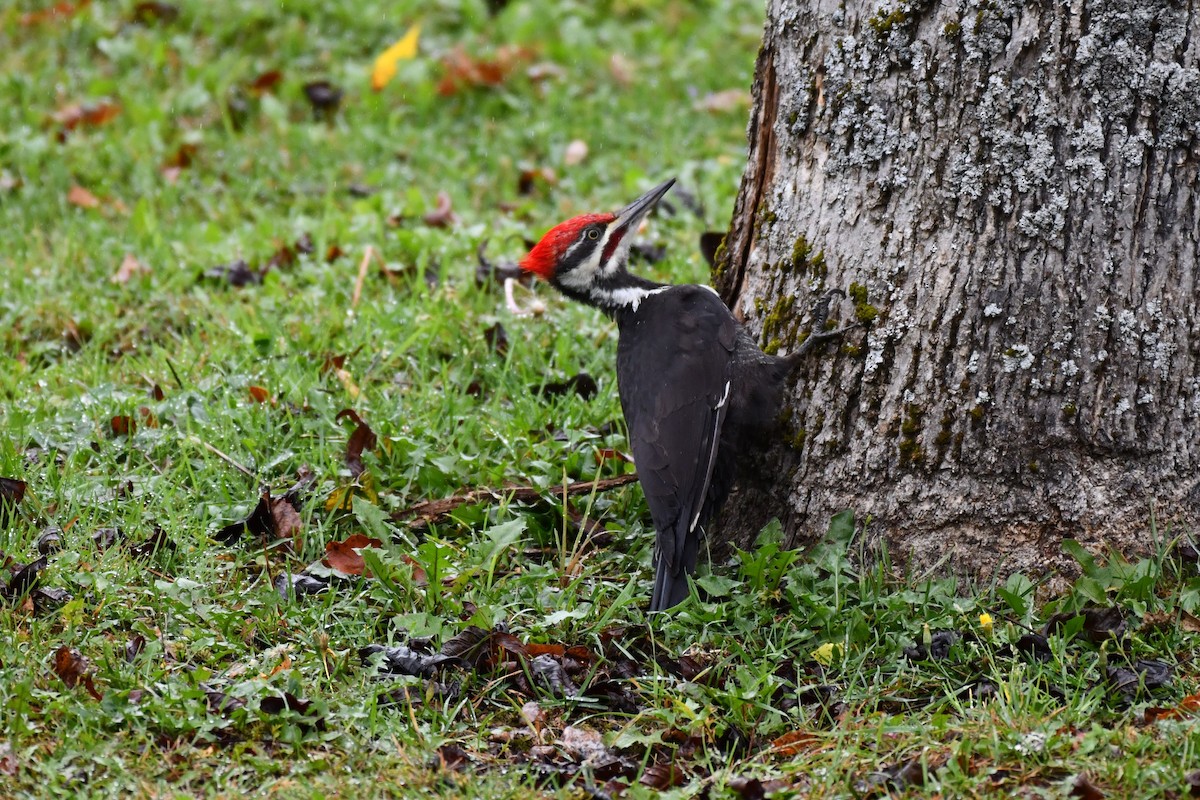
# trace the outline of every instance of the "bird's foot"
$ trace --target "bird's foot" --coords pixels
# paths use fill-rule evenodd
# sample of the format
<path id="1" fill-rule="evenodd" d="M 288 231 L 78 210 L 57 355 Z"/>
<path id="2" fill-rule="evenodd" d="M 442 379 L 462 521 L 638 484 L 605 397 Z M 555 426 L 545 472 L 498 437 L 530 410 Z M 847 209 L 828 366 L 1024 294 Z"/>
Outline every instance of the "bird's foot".
<path id="1" fill-rule="evenodd" d="M 851 331 L 862 326 L 858 321 L 833 330 L 824 330 L 828 320 L 832 302 L 835 297 L 846 298 L 846 293 L 838 288 L 832 288 L 822 294 L 813 307 L 813 321 L 810 334 L 793 354 L 788 357 L 791 362 L 797 363 L 819 345 L 839 338 Z"/>

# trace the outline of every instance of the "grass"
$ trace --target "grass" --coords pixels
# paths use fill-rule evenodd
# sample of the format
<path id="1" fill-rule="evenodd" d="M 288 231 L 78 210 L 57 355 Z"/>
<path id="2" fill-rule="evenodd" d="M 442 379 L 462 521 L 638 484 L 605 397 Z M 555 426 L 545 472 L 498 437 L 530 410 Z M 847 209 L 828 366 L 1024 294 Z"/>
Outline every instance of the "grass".
<path id="1" fill-rule="evenodd" d="M 818 796 L 925 795 L 1185 796 L 1198 760 L 1189 711 L 1196 691 L 1197 573 L 1164 534 L 1153 559 L 1081 561 L 1075 590 L 1042 606 L 1029 580 L 974 587 L 909 576 L 871 547 L 869 525 L 842 515 L 809 553 L 779 552 L 768 529 L 761 547 L 701 576 L 701 593 L 669 620 L 647 619 L 651 533 L 636 485 L 562 502 L 552 490 L 567 481 L 617 477 L 632 469 L 609 452 L 625 448 L 613 376 L 614 330 L 608 321 L 538 290 L 550 309 L 541 319 L 511 318 L 495 283 L 476 286 L 474 248 L 486 237 L 492 259 L 515 259 L 549 225 L 577 211 L 617 208 L 657 181 L 676 174 L 706 208 L 655 217 L 647 234 L 669 257 L 641 268 L 666 281 L 705 280 L 695 238 L 728 220 L 744 157 L 744 108 L 713 112 L 695 107 L 707 94 L 749 85 L 763 11 L 756 2 L 515 2 L 491 19 L 484 3 L 185 3 L 174 17 L 131 23 L 132 3 L 92 3 L 71 16 L 27 19 L 14 8 L 0 12 L 0 443 L 0 476 L 28 482 L 0 537 L 10 568 L 35 560 L 47 530 L 59 529 L 34 593 L 13 591 L 0 615 L 0 788 L 2 796 L 574 796 L 593 790 L 751 797 L 766 789 Z M 264 486 L 281 496 L 304 469 L 314 477 L 300 501 L 300 535 L 291 543 L 249 535 L 227 546 L 213 536 L 251 513 Z M 358 532 L 381 540 L 364 554 L 371 577 L 334 578 L 324 593 L 283 597 L 274 587 Z M 487 636 L 471 657 L 428 676 L 390 676 L 363 647 L 410 645 L 424 657 L 468 636 L 472 625 Z M 501 84 L 440 95 L 441 53 L 503 59 L 506 44 L 529 51 Z M 473 487 L 540 486 L 544 503 L 469 503 L 423 530 L 396 512 Z M 367 88 L 371 60 L 422 16 L 422 53 L 379 95 Z M 306 236 L 312 247 L 267 271 L 260 285 L 234 286 L 218 268 L 241 259 L 257 270 Z M 52 115 L 74 104 L 110 102 L 120 114 L 64 132 Z M 315 116 L 301 87 L 324 78 L 346 90 L 337 113 Z M 378 436 L 353 471 L 345 456 L 355 424 L 338 413 L 352 407 Z M 542 396 L 537 389 L 586 371 L 598 381 L 596 396 Z M 1008 647 L 1061 611 L 1065 618 L 1034 658 Z M 1070 614 L 1089 605 L 1120 609 L 1123 630 Z M 459 219 L 446 229 L 424 223 L 444 191 Z M 354 303 L 359 264 L 371 245 L 388 267 L 370 266 Z M 556 174 L 520 194 L 521 173 L 546 167 Z M 590 150 L 580 164 L 563 163 L 568 143 L 580 138 Z M 1147 658 L 1171 666 L 1171 682 L 1155 687 Z M 112 280 L 127 255 L 144 267 L 124 282 Z M 74 185 L 97 198 L 90 209 L 67 200 Z M 503 353 L 484 334 L 499 322 L 508 334 Z M 257 95 L 253 81 L 275 69 L 280 81 Z M 134 550 L 159 534 L 172 545 Z"/>

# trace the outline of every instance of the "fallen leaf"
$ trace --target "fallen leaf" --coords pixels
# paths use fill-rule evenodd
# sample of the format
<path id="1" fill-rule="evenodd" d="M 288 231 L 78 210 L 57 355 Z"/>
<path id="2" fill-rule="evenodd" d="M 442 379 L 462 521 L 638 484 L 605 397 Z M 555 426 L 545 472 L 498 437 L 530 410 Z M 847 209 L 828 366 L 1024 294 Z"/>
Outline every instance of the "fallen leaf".
<path id="1" fill-rule="evenodd" d="M 340 421 L 344 417 L 352 420 L 356 426 L 348 440 L 345 458 L 345 462 L 352 476 L 357 478 L 363 473 L 365 469 L 362 459 L 363 452 L 373 450 L 377 443 L 377 436 L 355 411 L 347 408 L 339 412 L 335 417 L 335 421 Z"/>
<path id="2" fill-rule="evenodd" d="M 122 108 L 118 103 L 106 99 L 91 103 L 76 103 L 65 106 L 55 111 L 51 119 L 60 126 L 60 139 L 67 133 L 82 127 L 98 127 L 109 123 L 121 114 Z"/>
<path id="3" fill-rule="evenodd" d="M 78 651 L 66 646 L 62 646 L 55 652 L 54 671 L 70 689 L 82 684 L 97 701 L 103 700 L 103 695 L 95 687 L 90 672 L 90 666 L 87 660 Z"/>
<path id="4" fill-rule="evenodd" d="M 565 147 L 563 158 L 564 163 L 568 166 L 573 166 L 579 164 L 587 158 L 589 151 L 587 143 L 580 139 L 574 139 Z"/>
<path id="5" fill-rule="evenodd" d="M 303 530 L 303 522 L 297 510 L 287 498 L 271 498 L 270 505 L 273 532 L 276 538 L 284 539 L 289 538 L 294 540 L 299 545 L 299 540 Z"/>
<path id="6" fill-rule="evenodd" d="M 88 208 L 92 209 L 97 208 L 101 205 L 101 201 L 96 196 L 86 189 L 76 184 L 71 186 L 67 195 L 67 201 L 72 204 L 82 208 Z"/>
<path id="7" fill-rule="evenodd" d="M 134 276 L 140 273 L 147 274 L 150 272 L 149 268 L 143 265 L 133 256 L 127 253 L 124 257 L 116 272 L 110 279 L 112 283 L 124 284 L 128 283 Z"/>
<path id="8" fill-rule="evenodd" d="M 503 84 L 518 65 L 531 59 L 536 54 L 532 49 L 518 46 L 501 46 L 496 52 L 495 57 L 490 59 L 473 57 L 460 46 L 456 47 L 444 56 L 442 62 L 445 74 L 438 84 L 437 91 L 441 96 L 452 96 L 465 88 L 480 87 L 493 87 Z"/>
<path id="9" fill-rule="evenodd" d="M 1189 796 L 1194 797 L 1200 797 L 1200 769 L 1189 773 L 1184 777 L 1184 781 L 1189 791 Z"/>
<path id="10" fill-rule="evenodd" d="M 269 391 L 263 387 L 255 385 L 248 386 L 248 392 L 253 402 L 260 404 L 268 403 L 271 399 Z"/>
<path id="11" fill-rule="evenodd" d="M 201 688 L 205 691 L 207 704 L 209 710 L 226 716 L 235 710 L 244 708 L 246 704 L 244 700 L 230 695 L 207 684 L 201 684 Z"/>
<path id="12" fill-rule="evenodd" d="M 62 0 L 47 9 L 25 13 L 20 19 L 20 26 L 29 27 L 49 22 L 58 22 L 67 19 L 83 10 L 90 4 L 90 0 L 81 0 L 77 3 L 73 3 Z"/>
<path id="13" fill-rule="evenodd" d="M 16 507 L 23 499 L 27 485 L 24 481 L 10 478 L 0 477 L 0 526 L 7 526 L 15 512 Z"/>
<path id="14" fill-rule="evenodd" d="M 172 169 L 179 170 L 185 169 L 191 166 L 200 147 L 197 144 L 184 142 L 178 147 L 175 153 L 166 160 L 161 166 L 161 170 L 164 171 Z"/>
<path id="15" fill-rule="evenodd" d="M 793 757 L 803 752 L 809 752 L 820 747 L 822 741 L 820 737 L 814 733 L 806 730 L 792 730 L 778 737 L 771 742 L 772 753 L 786 757 Z"/>
<path id="16" fill-rule="evenodd" d="M 1117 606 L 1104 607 L 1091 606 L 1078 611 L 1057 613 L 1051 616 L 1042 629 L 1043 634 L 1048 636 L 1057 634 L 1065 628 L 1067 624 L 1078 617 L 1083 616 L 1082 633 L 1088 641 L 1097 644 L 1109 639 L 1120 639 L 1125 635 L 1127 627 L 1124 610 Z"/>
<path id="17" fill-rule="evenodd" d="M 344 369 L 336 369 L 334 373 L 343 386 L 351 400 L 357 400 L 361 394 L 361 391 L 354 381 L 350 373 Z"/>
<path id="18" fill-rule="evenodd" d="M 461 658 L 443 653 L 428 654 L 419 652 L 407 646 L 401 646 L 386 648 L 380 645 L 370 645 L 359 650 L 359 656 L 365 663 L 372 655 L 383 653 L 382 667 L 386 673 L 420 677 L 433 677 L 441 667 L 446 665 L 457 666 L 464 665 Z"/>
<path id="19" fill-rule="evenodd" d="M 535 684 L 540 684 L 549 691 L 552 696 L 561 698 L 578 696 L 578 691 L 561 663 L 550 655 L 538 655 L 529 662 L 529 668 Z"/>
<path id="20" fill-rule="evenodd" d="M 131 16 L 131 20 L 136 23 L 147 25 L 158 22 L 169 23 L 177 19 L 180 13 L 178 7 L 169 3 L 153 1 L 136 3 Z"/>
<path id="21" fill-rule="evenodd" d="M 458 221 L 458 217 L 453 211 L 451 198 L 445 191 L 438 191 L 435 208 L 423 215 L 423 222 L 432 227 L 449 227 Z"/>
<path id="22" fill-rule="evenodd" d="M 662 791 L 683 785 L 686 781 L 686 776 L 681 767 L 674 763 L 654 764 L 647 767 L 639 779 L 640 783 L 658 791 Z"/>
<path id="23" fill-rule="evenodd" d="M 111 527 L 102 527 L 93 532 L 91 539 L 98 552 L 102 552 L 125 540 L 125 534 L 119 528 Z"/>
<path id="24" fill-rule="evenodd" d="M 717 113 L 734 111 L 743 108 L 748 108 L 751 104 L 751 98 L 748 90 L 737 88 L 710 93 L 699 99 L 693 106 L 694 110 Z"/>
<path id="25" fill-rule="evenodd" d="M 48 559 L 43 556 L 34 561 L 15 570 L 3 592 L 10 600 L 14 600 L 22 596 L 34 588 L 38 579 L 39 573 L 48 566 Z"/>
<path id="26" fill-rule="evenodd" d="M 370 538 L 363 534 L 357 533 L 340 542 L 335 541 L 327 543 L 325 555 L 322 559 L 322 564 L 347 575 L 363 575 L 365 568 L 365 562 L 359 550 L 366 547 L 382 547 L 382 540 Z"/>
<path id="27" fill-rule="evenodd" d="M 118 415 L 112 417 L 110 421 L 110 426 L 114 436 L 128 436 L 136 432 L 136 422 L 131 416 L 125 415 Z"/>
<path id="28" fill-rule="evenodd" d="M 1095 786 L 1086 774 L 1081 774 L 1076 777 L 1069 796 L 1076 798 L 1081 798 L 1081 800 L 1102 800 L 1106 797 L 1105 793 Z"/>
<path id="29" fill-rule="evenodd" d="M 126 644 L 124 650 L 124 657 L 127 662 L 131 662 L 135 661 L 145 648 L 147 642 L 145 636 L 141 634 L 135 634 Z"/>
<path id="30" fill-rule="evenodd" d="M 274 92 L 282 81 L 283 77 L 283 73 L 279 70 L 275 69 L 263 73 L 258 76 L 250 83 L 249 88 L 252 94 L 260 96 L 265 94 Z"/>
<path id="31" fill-rule="evenodd" d="M 162 528 L 155 526 L 150 535 L 142 542 L 129 548 L 130 554 L 135 558 L 148 558 L 161 551 L 174 551 L 177 547 L 176 543 L 171 539 Z"/>
<path id="32" fill-rule="evenodd" d="M 401 38 L 377 57 L 372 70 L 371 82 L 373 90 L 377 92 L 383 89 L 396 75 L 398 62 L 402 60 L 411 60 L 417 56 L 421 24 L 414 24 Z"/>
<path id="33" fill-rule="evenodd" d="M 259 537 L 288 538 L 297 539 L 302 532 L 302 521 L 299 515 L 299 497 L 290 492 L 283 497 L 274 498 L 269 490 L 263 492 L 251 514 L 244 520 L 226 525 L 214 535 L 214 539 L 224 544 L 234 544 L 245 534 Z"/>
<path id="34" fill-rule="evenodd" d="M 1200 633 L 1200 618 L 1183 610 L 1180 617 L 1180 626 L 1182 630 L 1188 633 Z"/>

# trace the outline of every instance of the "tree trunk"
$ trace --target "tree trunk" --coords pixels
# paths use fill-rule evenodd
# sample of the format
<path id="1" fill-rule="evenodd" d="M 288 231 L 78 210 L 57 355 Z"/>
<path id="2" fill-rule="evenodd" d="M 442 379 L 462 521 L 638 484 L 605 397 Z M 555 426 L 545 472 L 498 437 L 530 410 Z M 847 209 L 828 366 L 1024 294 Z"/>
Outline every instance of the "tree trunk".
<path id="1" fill-rule="evenodd" d="M 810 361 L 798 377 L 776 441 L 760 456 L 721 520 L 723 535 L 745 547 L 770 517 L 780 517 L 794 544 L 823 531 L 830 515 L 848 507 L 868 522 L 867 535 L 887 537 L 894 559 L 927 568 L 944 561 L 958 574 L 1039 573 L 1062 563 L 1061 541 L 1074 537 L 1093 550 L 1145 551 L 1155 518 L 1162 537 L 1197 529 L 1200 518 L 1200 315 L 1198 290 L 1200 122 L 1200 0 L 1072 0 L 1068 2 L 828 0 L 772 0 L 755 78 L 748 165 L 714 277 L 723 297 L 769 350 L 794 348 L 813 299 L 827 287 L 850 288 L 854 299 L 841 305 L 843 321 L 853 312 L 868 326 Z"/>

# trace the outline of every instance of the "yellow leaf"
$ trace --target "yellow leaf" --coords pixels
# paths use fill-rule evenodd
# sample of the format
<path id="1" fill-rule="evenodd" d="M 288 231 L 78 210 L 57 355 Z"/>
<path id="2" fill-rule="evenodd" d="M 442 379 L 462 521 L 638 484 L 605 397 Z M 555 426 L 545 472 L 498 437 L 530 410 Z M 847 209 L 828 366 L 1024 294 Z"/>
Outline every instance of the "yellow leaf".
<path id="1" fill-rule="evenodd" d="M 414 24 L 403 37 L 377 57 L 372 72 L 372 88 L 378 92 L 388 84 L 395 76 L 397 72 L 397 65 L 400 60 L 410 60 L 416 57 L 421 24 Z"/>
<path id="2" fill-rule="evenodd" d="M 844 655 L 844 648 L 842 644 L 838 643 L 826 643 L 813 650 L 810 656 L 813 660 L 824 666 L 830 666 L 836 658 L 841 659 Z"/>

